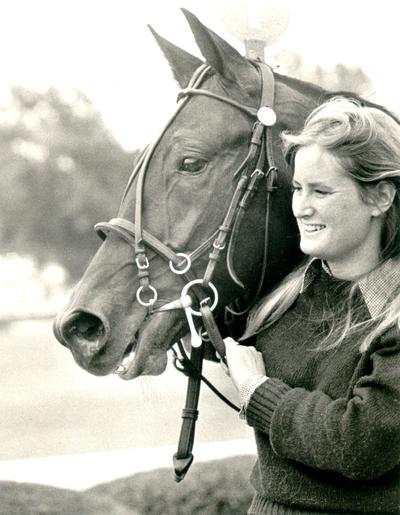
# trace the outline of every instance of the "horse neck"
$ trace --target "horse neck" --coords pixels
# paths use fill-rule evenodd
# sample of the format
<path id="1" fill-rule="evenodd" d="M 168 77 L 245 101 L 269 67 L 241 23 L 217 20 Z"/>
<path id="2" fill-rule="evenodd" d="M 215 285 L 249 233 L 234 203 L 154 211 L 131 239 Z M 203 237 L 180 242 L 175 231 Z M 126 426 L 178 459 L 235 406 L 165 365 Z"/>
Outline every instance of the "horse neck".
<path id="1" fill-rule="evenodd" d="M 326 94 L 325 90 L 316 85 L 275 73 L 275 89 L 276 93 L 275 98 L 275 107 L 276 111 L 279 115 L 279 121 L 283 130 L 297 131 L 302 129 L 305 120 L 312 110 L 317 107 L 321 100 Z"/>

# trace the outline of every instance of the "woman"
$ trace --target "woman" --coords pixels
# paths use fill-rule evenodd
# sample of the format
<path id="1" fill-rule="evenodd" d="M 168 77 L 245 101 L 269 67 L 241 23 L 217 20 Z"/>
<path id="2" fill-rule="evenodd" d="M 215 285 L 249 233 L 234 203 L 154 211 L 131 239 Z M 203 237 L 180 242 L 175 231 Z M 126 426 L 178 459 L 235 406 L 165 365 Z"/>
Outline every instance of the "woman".
<path id="1" fill-rule="evenodd" d="M 361 106 L 347 99 L 337 98 L 317 108 L 306 121 L 304 129 L 297 135 L 283 134 L 287 159 L 294 165 L 292 208 L 299 227 L 301 248 L 307 259 L 303 265 L 287 277 L 280 286 L 252 311 L 242 341 L 255 335 L 257 352 L 253 347 L 239 346 L 230 338 L 225 339 L 230 376 L 239 391 L 243 416 L 255 431 L 258 459 L 252 474 L 252 483 L 256 491 L 249 513 L 282 515 L 357 513 L 400 515 L 400 126 L 392 117 L 380 110 Z"/>

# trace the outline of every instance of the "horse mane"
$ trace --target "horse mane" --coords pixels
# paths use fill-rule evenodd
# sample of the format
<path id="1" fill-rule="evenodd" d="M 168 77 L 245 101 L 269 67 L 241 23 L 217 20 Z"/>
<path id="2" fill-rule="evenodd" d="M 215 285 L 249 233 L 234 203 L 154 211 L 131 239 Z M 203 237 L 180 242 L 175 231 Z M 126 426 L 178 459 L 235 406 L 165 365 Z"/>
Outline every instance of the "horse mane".
<path id="1" fill-rule="evenodd" d="M 293 131 L 298 131 L 302 129 L 305 120 L 310 112 L 321 103 L 321 99 L 326 94 L 325 90 L 316 84 L 291 77 L 274 72 L 275 80 L 275 88 L 276 92 L 275 97 L 275 106 L 282 129 Z"/>
<path id="2" fill-rule="evenodd" d="M 299 109 L 302 113 L 303 120 L 309 112 L 319 105 L 335 97 L 343 97 L 355 100 L 363 106 L 374 108 L 380 110 L 388 115 L 400 125 L 400 118 L 387 108 L 379 104 L 370 101 L 364 98 L 357 93 L 343 90 L 329 91 L 313 83 L 301 80 L 296 78 L 283 75 L 274 72 L 279 89 L 279 83 L 290 90 L 290 95 L 287 91 L 281 106 L 282 111 L 288 116 L 291 109 L 297 113 Z M 294 126 L 289 123 L 287 126 L 290 127 Z"/>
<path id="3" fill-rule="evenodd" d="M 339 90 L 341 91 L 336 91 L 332 92 L 326 91 L 323 98 L 323 102 L 335 97 L 339 96 L 356 100 L 358 102 L 363 106 L 378 109 L 380 110 L 392 118 L 400 125 L 400 118 L 395 114 L 384 106 L 370 101 L 366 99 L 355 93 L 347 91 Z"/>

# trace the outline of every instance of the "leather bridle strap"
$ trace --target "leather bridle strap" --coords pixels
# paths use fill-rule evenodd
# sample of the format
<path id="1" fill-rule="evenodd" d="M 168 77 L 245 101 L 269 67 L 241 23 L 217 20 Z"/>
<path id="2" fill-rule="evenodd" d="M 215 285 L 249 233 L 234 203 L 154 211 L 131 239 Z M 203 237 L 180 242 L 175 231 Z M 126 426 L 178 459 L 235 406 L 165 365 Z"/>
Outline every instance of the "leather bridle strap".
<path id="1" fill-rule="evenodd" d="M 124 195 L 133 182 L 133 177 L 137 178 L 136 188 L 135 223 L 123 218 L 114 218 L 110 222 L 97 224 L 96 229 L 103 238 L 112 228 L 134 247 L 139 279 L 139 292 L 153 291 L 155 295 L 149 302 L 143 304 L 148 306 L 149 312 L 153 312 L 153 305 L 157 297 L 157 291 L 150 285 L 149 268 L 149 262 L 146 254 L 145 243 L 158 254 L 178 268 L 182 263 L 182 258 L 171 250 L 162 242 L 142 228 L 142 205 L 144 182 L 149 162 L 156 146 L 174 118 L 191 95 L 204 95 L 232 105 L 246 113 L 255 116 L 256 109 L 240 104 L 234 100 L 198 88 L 211 69 L 206 65 L 202 65 L 195 73 L 188 87 L 182 91 L 177 111 L 157 140 L 141 157 L 139 166 L 134 171 Z M 248 171 L 254 170 L 253 159 L 259 154 L 262 135 L 265 128 L 260 122 L 256 122 L 248 154 L 234 176 L 246 170 L 239 182 L 224 221 L 218 230 L 189 255 L 191 262 L 201 256 L 213 243 L 213 249 L 209 257 L 209 264 L 203 278 L 203 286 L 207 287 L 211 280 L 218 259 L 227 239 L 228 234 L 232 228 L 237 212 L 237 208 L 249 183 L 251 189 L 257 185 L 250 179 Z M 258 63 L 258 67 L 261 73 L 263 85 L 268 84 L 268 88 L 263 87 L 261 105 L 273 106 L 273 95 L 270 91 L 273 87 L 273 73 L 267 65 Z M 199 301 L 206 298 L 199 285 L 194 285 L 193 292 Z M 194 280 L 194 276 L 189 269 L 186 273 L 181 274 L 186 283 Z M 232 266 L 228 266 L 229 271 L 233 270 Z M 232 271 L 232 279 L 236 277 Z M 232 249 L 232 242 L 228 248 Z M 237 279 L 237 284 L 241 284 Z"/>
<path id="2" fill-rule="evenodd" d="M 112 230 L 116 232 L 131 245 L 134 246 L 135 242 L 135 223 L 123 218 L 117 218 L 112 219 L 108 222 L 101 222 L 95 225 L 95 229 L 101 238 L 105 239 L 106 235 Z M 165 260 L 170 261 L 178 268 L 182 264 L 182 260 L 179 256 L 160 240 L 142 228 L 143 239 L 148 246 L 157 254 L 164 258 Z M 188 255 L 192 263 L 195 261 L 211 246 L 217 232 L 216 230 L 211 236 L 196 249 Z M 193 278 L 189 273 L 190 279 L 187 277 L 188 273 L 184 273 L 183 277 L 191 281 Z"/>
<path id="3" fill-rule="evenodd" d="M 187 97 L 183 99 L 179 104 L 173 116 L 167 124 L 159 136 L 146 153 L 146 155 L 137 173 L 135 214 L 135 228 L 134 232 L 135 236 L 134 241 L 135 259 L 138 270 L 139 284 L 139 292 L 151 290 L 154 294 L 154 298 L 147 303 L 150 313 L 157 298 L 157 291 L 150 285 L 149 264 L 145 247 L 144 232 L 142 226 L 142 215 L 143 211 L 142 207 L 144 184 L 149 163 L 155 149 L 168 128 L 187 101 Z M 199 67 L 194 74 L 189 84 L 189 87 L 197 88 L 201 83 L 210 70 L 209 66 L 205 64 Z M 198 291 L 197 287 L 194 291 Z"/>
<path id="4" fill-rule="evenodd" d="M 178 100 L 194 94 L 197 95 L 202 95 L 211 98 L 219 100 L 225 103 L 233 106 L 249 115 L 253 117 L 257 117 L 257 109 L 250 107 L 240 103 L 233 100 L 228 97 L 219 95 L 207 90 L 196 89 L 192 87 L 187 88 L 183 89 L 178 93 Z"/>
<path id="5" fill-rule="evenodd" d="M 273 152 L 273 143 L 272 126 L 268 125 L 264 127 L 263 139 L 262 141 L 263 147 L 259 155 L 259 160 L 252 176 L 253 183 L 249 186 L 247 191 L 240 204 L 240 208 L 236 218 L 229 243 L 227 255 L 227 265 L 230 277 L 238 284 L 243 286 L 234 269 L 233 260 L 235 246 L 241 223 L 244 217 L 245 212 L 255 192 L 259 188 L 259 183 L 262 179 L 266 182 L 265 195 L 264 242 L 263 256 L 260 276 L 258 280 L 258 286 L 253 301 L 248 304 L 246 308 L 240 311 L 236 311 L 230 306 L 225 306 L 225 315 L 242 316 L 248 312 L 257 301 L 261 293 L 265 279 L 268 259 L 269 241 L 269 221 L 272 201 L 271 194 L 275 189 L 275 180 L 278 169 L 275 163 Z M 262 65 L 259 68 L 261 72 L 262 84 L 262 91 L 261 106 L 274 107 L 275 93 L 275 82 L 272 70 L 269 66 Z M 265 165 L 269 168 L 264 172 Z"/>
<path id="6" fill-rule="evenodd" d="M 206 271 L 203 278 L 203 284 L 208 285 L 211 281 L 222 250 L 225 248 L 228 235 L 231 231 L 236 219 L 238 208 L 242 199 L 245 194 L 246 190 L 249 186 L 250 174 L 253 169 L 255 164 L 255 160 L 260 153 L 260 149 L 264 128 L 258 121 L 254 126 L 248 154 L 244 162 L 246 170 L 241 176 L 239 180 L 235 191 L 223 222 L 219 228 L 218 234 L 213 244 L 213 251 L 209 256 L 209 260 Z"/>

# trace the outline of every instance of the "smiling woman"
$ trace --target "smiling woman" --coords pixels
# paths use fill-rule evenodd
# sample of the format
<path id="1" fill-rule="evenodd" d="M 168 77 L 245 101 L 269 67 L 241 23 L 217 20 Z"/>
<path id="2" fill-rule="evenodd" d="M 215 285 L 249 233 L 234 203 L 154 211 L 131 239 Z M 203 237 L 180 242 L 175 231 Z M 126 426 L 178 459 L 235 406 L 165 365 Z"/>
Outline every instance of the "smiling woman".
<path id="1" fill-rule="evenodd" d="M 255 430 L 259 458 L 252 477 L 256 493 L 249 514 L 297 515 L 304 513 L 334 514 L 339 513 L 400 514 L 400 417 L 398 409 L 400 398 L 400 126 L 394 117 L 379 109 L 364 106 L 348 99 L 336 98 L 324 104 L 311 113 L 300 134 L 283 134 L 288 161 L 294 166 L 292 207 L 299 226 L 302 251 L 310 257 L 251 313 L 244 339 L 256 335 L 256 350 L 236 345 L 232 339 L 225 339 L 228 364 L 232 379 L 240 393 L 243 417 Z"/>
<path id="2" fill-rule="evenodd" d="M 384 259 L 397 255 L 400 249 L 400 237 L 395 220 L 400 212 L 398 194 L 400 171 L 399 125 L 397 121 L 380 110 L 364 108 L 349 100 L 335 99 L 319 109 L 310 117 L 302 134 L 298 136 L 283 136 L 295 165 L 294 181 L 293 210 L 298 222 L 302 237 L 301 243 L 304 253 L 327 260 L 334 276 L 344 279 L 353 279 L 374 268 Z M 328 239 L 328 249 L 307 249 L 307 225 L 315 223 L 323 225 Z M 325 224 L 322 219 L 326 216 L 332 222 Z M 303 181 L 306 188 L 300 187 Z"/>
<path id="3" fill-rule="evenodd" d="M 377 199 L 377 203 L 363 201 L 358 184 L 347 174 L 345 169 L 334 155 L 315 144 L 301 148 L 297 151 L 295 160 L 294 189 L 292 208 L 298 223 L 301 237 L 300 246 L 305 254 L 325 259 L 332 273 L 340 279 L 352 279 L 374 268 L 380 260 L 380 235 L 382 231 L 383 219 L 382 215 L 390 206 L 396 189 L 388 183 L 381 185 L 382 195 Z"/>

